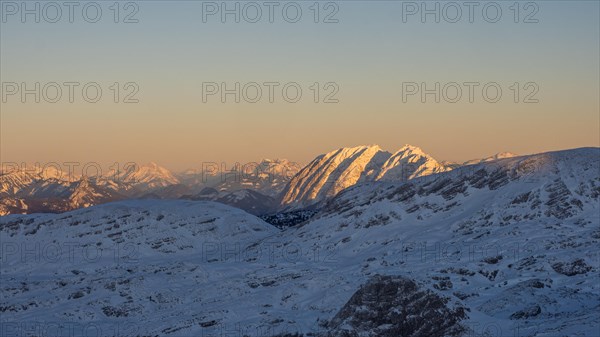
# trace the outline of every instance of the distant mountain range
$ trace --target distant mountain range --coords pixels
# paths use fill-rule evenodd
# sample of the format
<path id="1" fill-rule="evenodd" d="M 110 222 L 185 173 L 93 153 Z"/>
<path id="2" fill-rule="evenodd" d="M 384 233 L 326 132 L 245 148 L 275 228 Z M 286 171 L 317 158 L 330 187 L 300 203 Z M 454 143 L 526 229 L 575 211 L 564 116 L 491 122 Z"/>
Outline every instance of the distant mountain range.
<path id="1" fill-rule="evenodd" d="M 460 164 L 439 162 L 415 146 L 406 145 L 394 153 L 382 150 L 378 145 L 338 149 L 318 156 L 304 167 L 287 160 L 263 160 L 256 164 L 230 168 L 222 167 L 215 162 L 201 169 L 174 173 L 154 163 L 141 166 L 131 166 L 121 172 L 111 172 L 104 176 L 90 178 L 80 177 L 70 177 L 64 172 L 52 168 L 43 172 L 39 168 L 7 171 L 0 174 L 0 215 L 57 212 L 62 212 L 118 200 L 137 199 L 180 199 L 216 201 L 237 207 L 256 215 L 271 213 L 284 209 L 289 211 L 313 207 L 336 195 L 341 191 L 358 183 L 377 181 L 402 182 L 419 177 L 449 171 L 457 167 L 515 156 L 509 153 L 501 153 L 497 155 Z"/>
<path id="2" fill-rule="evenodd" d="M 52 168 L 42 171 L 38 166 L 0 173 L 0 215 L 15 214 L 43 213 L 47 212 L 56 213 L 118 200 L 137 199 L 170 199 L 213 200 L 233 204 L 252 212 L 257 213 L 276 208 L 276 198 L 289 180 L 300 168 L 297 164 L 284 160 L 264 160 L 257 164 L 227 170 L 218 166 L 210 166 L 204 170 L 190 170 L 180 173 L 174 173 L 154 163 L 141 166 L 131 166 L 121 172 L 110 172 L 103 176 L 90 178 L 80 177 L 71 177 L 66 173 Z M 251 197 L 252 206 L 245 207 L 244 197 Z M 264 200 L 265 206 L 257 208 L 256 198 Z M 213 190 L 218 193 L 207 193 Z"/>

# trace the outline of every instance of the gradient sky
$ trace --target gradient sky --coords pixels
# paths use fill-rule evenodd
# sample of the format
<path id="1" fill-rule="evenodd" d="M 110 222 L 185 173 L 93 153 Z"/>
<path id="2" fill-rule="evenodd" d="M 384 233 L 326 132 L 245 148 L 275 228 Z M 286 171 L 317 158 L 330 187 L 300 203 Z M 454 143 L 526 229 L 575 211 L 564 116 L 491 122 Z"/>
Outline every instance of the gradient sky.
<path id="1" fill-rule="evenodd" d="M 12 95 L 1 107 L 0 162 L 155 162 L 174 170 L 200 166 L 203 161 L 250 162 L 265 158 L 284 158 L 305 163 L 318 154 L 348 145 L 377 144 L 392 152 L 406 143 L 416 145 L 439 160 L 461 161 L 507 151 L 523 154 L 586 146 L 600 146 L 600 46 L 599 1 L 537 1 L 539 23 L 515 23 L 509 7 L 514 1 L 500 2 L 504 14 L 498 23 L 487 23 L 478 11 L 470 24 L 465 13 L 458 23 L 421 22 L 418 16 L 409 17 L 407 23 L 402 23 L 402 1 L 339 1 L 338 23 L 314 24 L 309 2 L 298 2 L 304 11 L 300 22 L 290 25 L 277 13 L 273 24 L 264 18 L 258 23 L 222 23 L 215 16 L 202 23 L 202 1 L 138 1 L 137 24 L 113 23 L 110 2 L 101 2 L 104 16 L 97 24 L 86 23 L 76 9 L 74 24 L 64 17 L 59 23 L 22 22 L 13 15 L 0 25 L 0 76 L 3 83 L 98 82 L 105 92 L 100 103 L 85 103 L 76 95 L 76 103 L 68 103 L 65 96 L 59 103 L 22 103 Z M 206 104 L 202 102 L 202 82 L 268 82 L 298 82 L 304 90 L 301 101 L 291 105 L 277 96 L 274 104 L 264 99 L 258 103 L 222 103 L 212 96 Z M 465 96 L 457 103 L 421 103 L 417 97 L 402 103 L 402 82 L 448 82 L 499 82 L 504 93 L 499 103 L 486 103 L 476 91 L 475 103 L 469 103 Z M 131 82 L 139 84 L 138 104 L 114 104 L 107 88 L 114 82 Z M 314 104 L 308 87 L 314 82 L 339 84 L 338 104 Z M 513 83 L 535 82 L 539 85 L 538 104 L 514 103 L 508 87 Z"/>

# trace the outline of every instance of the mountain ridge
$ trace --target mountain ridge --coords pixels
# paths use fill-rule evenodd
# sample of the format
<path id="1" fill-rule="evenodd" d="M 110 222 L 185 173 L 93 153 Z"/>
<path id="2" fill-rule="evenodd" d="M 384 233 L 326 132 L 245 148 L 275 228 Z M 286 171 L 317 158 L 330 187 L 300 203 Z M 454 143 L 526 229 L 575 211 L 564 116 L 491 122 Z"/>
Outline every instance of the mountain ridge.
<path id="1" fill-rule="evenodd" d="M 104 176 L 87 178 L 87 188 L 76 190 L 73 184 L 82 181 L 86 177 L 72 176 L 51 166 L 43 170 L 37 166 L 8 170 L 4 169 L 0 177 L 0 216 L 15 213 L 62 212 L 81 207 L 86 207 L 110 201 L 141 198 L 176 199 L 180 198 L 203 199 L 199 194 L 204 188 L 211 187 L 219 191 L 220 195 L 217 199 L 225 203 L 232 202 L 255 214 L 260 211 L 269 213 L 284 209 L 296 210 L 320 204 L 348 187 L 371 181 L 406 181 L 420 177 L 449 171 L 460 167 L 474 165 L 478 163 L 501 161 L 510 158 L 521 157 L 508 152 L 501 152 L 488 157 L 459 164 L 437 161 L 418 147 L 406 144 L 393 153 L 384 150 L 377 145 L 365 145 L 353 147 L 343 147 L 317 156 L 308 164 L 302 167 L 286 159 L 264 159 L 249 168 L 254 170 L 252 175 L 216 171 L 203 177 L 201 171 L 174 173 L 153 162 L 140 166 L 131 166 L 121 172 L 110 172 Z M 253 200 L 263 200 L 261 207 L 246 206 Z M 244 190 L 251 190 L 257 193 L 248 193 L 228 194 Z M 250 197 L 247 202 L 238 200 L 240 195 Z"/>

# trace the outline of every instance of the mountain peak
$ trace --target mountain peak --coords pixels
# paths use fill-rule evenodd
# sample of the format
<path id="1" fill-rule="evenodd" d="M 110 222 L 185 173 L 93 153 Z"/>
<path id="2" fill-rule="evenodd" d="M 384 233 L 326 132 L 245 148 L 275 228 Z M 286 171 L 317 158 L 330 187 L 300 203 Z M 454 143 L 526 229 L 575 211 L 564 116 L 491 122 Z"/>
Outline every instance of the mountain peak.
<path id="1" fill-rule="evenodd" d="M 318 156 L 292 178 L 283 192 L 282 204 L 302 204 L 306 205 L 314 203 L 335 195 L 342 190 L 359 182 L 366 179 L 366 176 L 371 175 L 378 166 L 382 165 L 391 154 L 382 150 L 378 145 L 358 146 L 341 148 Z"/>
<path id="2" fill-rule="evenodd" d="M 511 152 L 499 152 L 494 155 L 487 157 L 479 159 L 475 159 L 464 162 L 463 165 L 468 165 L 481 163 L 498 160 L 501 159 L 510 158 L 520 156 Z"/>
<path id="3" fill-rule="evenodd" d="M 500 152 L 496 154 L 493 157 L 497 159 L 508 158 L 515 157 L 519 155 L 511 152 Z"/>
<path id="4" fill-rule="evenodd" d="M 368 145 L 340 148 L 317 157 L 297 174 L 289 183 L 283 193 L 282 204 L 294 204 L 302 206 L 313 204 L 335 195 L 344 189 L 361 182 L 384 180 L 391 180 L 395 181 L 410 179 L 421 176 L 450 170 L 425 153 L 418 147 L 406 144 L 399 150 L 393 154 L 383 150 L 377 145 Z"/>
<path id="5" fill-rule="evenodd" d="M 342 147 L 337 150 L 339 151 L 351 151 L 370 150 L 382 150 L 380 146 L 376 144 L 371 144 L 369 145 L 362 145 L 350 147 Z"/>
<path id="6" fill-rule="evenodd" d="M 131 183 L 135 185 L 142 185 L 146 188 L 151 188 L 164 187 L 170 185 L 178 184 L 179 180 L 167 169 L 153 162 L 140 166 L 136 166 L 132 167 L 128 170 L 121 173 L 119 179 L 123 182 Z"/>
<path id="7" fill-rule="evenodd" d="M 424 152 L 421 148 L 406 144 L 390 157 L 381 168 L 375 180 L 388 181 L 404 181 L 418 177 L 433 174 L 439 173 L 451 170 L 452 169 L 438 162 L 432 157 Z"/>
<path id="8" fill-rule="evenodd" d="M 418 155 L 422 156 L 431 157 L 427 154 L 419 147 L 407 144 L 406 144 L 398 150 L 395 154 L 414 155 Z"/>
<path id="9" fill-rule="evenodd" d="M 138 167 L 140 168 L 137 169 L 145 169 L 161 171 L 162 170 L 166 170 L 166 169 L 162 167 L 155 162 L 152 161 Z"/>
<path id="10" fill-rule="evenodd" d="M 406 150 L 417 151 L 421 151 L 422 153 L 422 149 L 419 147 L 408 144 L 406 144 L 399 149 L 401 150 Z"/>

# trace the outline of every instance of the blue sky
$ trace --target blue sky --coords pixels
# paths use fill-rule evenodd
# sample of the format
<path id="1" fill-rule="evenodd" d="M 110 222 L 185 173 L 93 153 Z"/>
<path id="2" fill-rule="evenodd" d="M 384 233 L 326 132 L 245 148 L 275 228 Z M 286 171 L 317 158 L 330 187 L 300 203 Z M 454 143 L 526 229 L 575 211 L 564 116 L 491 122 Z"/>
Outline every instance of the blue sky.
<path id="1" fill-rule="evenodd" d="M 402 19 L 403 1 L 337 1 L 337 23 L 314 23 L 313 1 L 296 2 L 304 11 L 299 23 L 287 23 L 277 10 L 274 24 L 264 18 L 257 23 L 233 22 L 231 15 L 225 24 L 215 15 L 202 22 L 202 1 L 137 1 L 139 23 L 113 23 L 112 2 L 98 2 L 104 13 L 98 23 L 87 23 L 75 11 L 74 22 L 22 22 L 17 15 L 9 15 L 0 27 L 1 82 L 99 82 L 105 90 L 113 83 L 135 82 L 139 85 L 138 104 L 115 104 L 106 98 L 98 103 L 22 103 L 13 97 L 2 105 L 1 146 L 2 161 L 155 161 L 176 170 L 194 166 L 203 161 L 249 161 L 267 157 L 283 157 L 303 162 L 324 151 L 343 146 L 377 143 L 391 151 L 409 142 L 442 159 L 459 161 L 503 151 L 528 153 L 583 146 L 600 146 L 599 73 L 600 10 L 598 1 L 535 1 L 538 23 L 514 23 L 513 1 L 497 1 L 503 11 L 498 23 L 489 23 L 476 8 L 473 24 L 465 16 L 458 23 L 434 22 L 430 14 L 424 24 L 418 15 L 409 16 L 405 24 Z M 261 83 L 269 81 L 300 83 L 304 98 L 298 103 L 222 103 L 217 99 L 202 103 L 202 82 Z M 402 103 L 403 82 L 461 83 L 470 81 L 499 83 L 503 90 L 502 101 L 492 104 L 484 101 L 449 103 L 423 103 L 416 99 Z M 313 103 L 309 87 L 313 83 L 335 82 L 339 88 L 337 104 Z M 514 82 L 538 84 L 537 104 L 514 103 L 509 88 Z M 518 18 L 521 22 L 535 9 L 520 1 Z M 324 8 L 327 2 L 319 2 L 320 22 L 333 7 Z M 121 2 L 120 20 L 127 13 Z"/>

